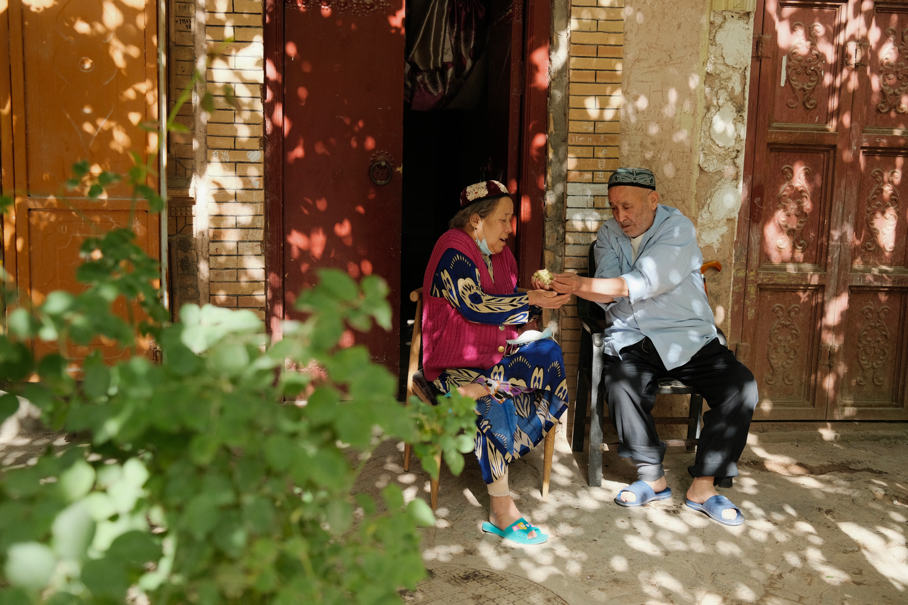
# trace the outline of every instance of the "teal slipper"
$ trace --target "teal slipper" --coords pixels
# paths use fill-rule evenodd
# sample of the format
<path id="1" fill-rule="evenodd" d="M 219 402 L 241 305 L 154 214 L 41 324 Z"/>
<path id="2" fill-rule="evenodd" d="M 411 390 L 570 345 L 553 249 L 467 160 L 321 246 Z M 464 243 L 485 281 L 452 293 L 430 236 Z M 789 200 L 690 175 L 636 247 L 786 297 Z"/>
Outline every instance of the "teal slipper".
<path id="1" fill-rule="evenodd" d="M 655 492 L 651 486 L 642 480 L 638 480 L 622 488 L 613 500 L 618 504 L 625 507 L 637 507 L 644 506 L 650 502 L 657 500 L 663 500 L 671 497 L 671 489 L 667 487 L 663 491 Z M 635 495 L 636 499 L 630 503 L 625 501 L 620 497 L 623 492 L 628 492 Z"/>
<path id="2" fill-rule="evenodd" d="M 503 530 L 488 522 L 484 522 L 481 527 L 482 531 L 486 533 L 491 533 L 499 536 L 505 540 L 509 540 L 518 544 L 532 545 L 544 543 L 549 536 L 541 532 L 537 527 L 533 526 L 522 517 Z M 536 531 L 535 537 L 531 537 L 527 534 Z"/>
<path id="3" fill-rule="evenodd" d="M 714 520 L 725 525 L 734 526 L 740 525 L 744 522 L 744 518 L 739 508 L 734 505 L 726 496 L 717 494 L 711 497 L 701 504 L 686 499 L 685 505 L 695 511 L 702 512 Z M 722 512 L 728 509 L 732 509 L 737 513 L 734 519 L 727 519 L 722 516 Z"/>

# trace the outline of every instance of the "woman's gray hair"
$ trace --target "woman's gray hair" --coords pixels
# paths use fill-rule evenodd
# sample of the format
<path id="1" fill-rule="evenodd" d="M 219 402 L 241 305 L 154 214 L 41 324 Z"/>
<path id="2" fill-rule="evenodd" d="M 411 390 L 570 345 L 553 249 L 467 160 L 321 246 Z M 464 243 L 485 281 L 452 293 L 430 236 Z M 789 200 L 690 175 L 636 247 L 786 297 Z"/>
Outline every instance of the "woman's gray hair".
<path id="1" fill-rule="evenodd" d="M 493 212 L 502 199 L 510 199 L 506 196 L 499 196 L 499 197 L 482 200 L 469 205 L 457 212 L 449 222 L 449 229 L 459 228 L 464 229 L 469 224 L 470 218 L 473 214 L 477 214 L 483 219 Z"/>

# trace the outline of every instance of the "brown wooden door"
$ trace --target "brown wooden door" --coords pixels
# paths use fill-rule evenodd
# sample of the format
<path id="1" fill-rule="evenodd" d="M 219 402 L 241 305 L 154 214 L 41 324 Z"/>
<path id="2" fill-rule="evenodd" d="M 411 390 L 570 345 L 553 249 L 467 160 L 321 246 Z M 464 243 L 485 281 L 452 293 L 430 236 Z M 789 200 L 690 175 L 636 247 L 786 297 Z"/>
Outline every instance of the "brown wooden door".
<path id="1" fill-rule="evenodd" d="M 14 212 L 3 219 L 4 266 L 27 297 L 38 303 L 52 290 L 80 291 L 83 287 L 74 280 L 81 242 L 87 235 L 99 235 L 113 227 L 132 226 L 145 250 L 156 257 L 159 253 L 158 220 L 142 203 L 136 207 L 131 200 L 131 188 L 125 183 L 110 188 L 103 200 L 89 200 L 63 188 L 75 161 L 88 160 L 94 175 L 103 170 L 126 174 L 131 166 L 130 150 L 146 158 L 154 146 L 153 136 L 140 125 L 156 118 L 157 80 L 155 36 L 157 7 L 154 2 L 78 0 L 51 3 L 11 0 L 0 15 L 0 113 L 2 192 L 15 198 Z M 108 359 L 125 353 L 103 345 Z M 77 358 L 87 351 L 68 351 Z"/>
<path id="2" fill-rule="evenodd" d="M 393 316 L 391 333 L 378 328 L 356 339 L 369 347 L 374 359 L 397 374 L 400 318 L 401 180 L 404 51 L 403 0 L 332 2 L 300 0 L 283 4 L 282 30 L 268 32 L 284 39 L 275 56 L 280 66 L 269 74 L 270 86 L 280 77 L 281 116 L 271 120 L 280 133 L 281 192 L 279 198 L 268 203 L 280 209 L 271 213 L 273 238 L 280 238 L 280 253 L 272 270 L 269 311 L 273 319 L 293 317 L 293 304 L 299 291 L 317 281 L 317 268 L 332 267 L 343 269 L 354 278 L 378 274 L 388 282 Z"/>
<path id="3" fill-rule="evenodd" d="M 908 316 L 908 256 L 904 242 L 908 223 L 908 180 L 903 179 L 908 121 L 908 97 L 903 83 L 908 74 L 908 21 L 905 2 L 831 1 L 806 2 L 767 0 L 756 24 L 756 51 L 750 141 L 746 166 L 749 189 L 742 216 L 746 221 L 746 269 L 737 284 L 743 287 L 739 355 L 752 368 L 759 382 L 761 401 L 756 417 L 777 419 L 908 418 Z"/>

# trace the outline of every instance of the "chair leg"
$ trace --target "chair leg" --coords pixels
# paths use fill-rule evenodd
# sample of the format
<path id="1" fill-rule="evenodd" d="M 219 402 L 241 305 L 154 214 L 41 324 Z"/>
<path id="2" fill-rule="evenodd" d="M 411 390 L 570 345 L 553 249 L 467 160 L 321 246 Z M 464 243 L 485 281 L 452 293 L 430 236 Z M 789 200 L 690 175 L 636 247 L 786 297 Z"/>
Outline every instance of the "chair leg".
<path id="1" fill-rule="evenodd" d="M 438 477 L 430 479 L 430 504 L 433 512 L 436 510 L 438 502 L 439 483 L 441 471 L 441 453 L 439 453 L 434 457 L 438 467 Z"/>
<path id="2" fill-rule="evenodd" d="M 541 492 L 543 499 L 547 497 L 549 489 L 553 454 L 558 423 L 556 422 L 545 436 L 543 469 L 542 486 Z"/>
<path id="3" fill-rule="evenodd" d="M 686 452 L 693 452 L 700 435 L 700 418 L 702 411 L 703 397 L 696 393 L 692 393 L 690 397 L 689 410 L 688 427 L 686 445 Z"/>
<path id="4" fill-rule="evenodd" d="M 572 451 L 578 452 L 583 450 L 586 428 L 586 418 L 589 402 L 590 385 L 591 377 L 585 369 L 591 364 L 590 356 L 592 344 L 589 334 L 583 329 L 581 336 L 578 364 L 578 373 L 571 439 Z"/>
<path id="5" fill-rule="evenodd" d="M 602 478 L 602 427 L 601 422 L 602 402 L 599 394 L 602 377 L 603 364 L 601 340 L 598 346 L 592 346 L 592 352 L 590 402 L 589 446 L 588 464 L 588 485 L 597 487 L 601 486 Z"/>
<path id="6" fill-rule="evenodd" d="M 403 462 L 403 469 L 405 473 L 409 470 L 409 465 L 411 449 L 411 445 L 408 443 L 404 443 Z"/>

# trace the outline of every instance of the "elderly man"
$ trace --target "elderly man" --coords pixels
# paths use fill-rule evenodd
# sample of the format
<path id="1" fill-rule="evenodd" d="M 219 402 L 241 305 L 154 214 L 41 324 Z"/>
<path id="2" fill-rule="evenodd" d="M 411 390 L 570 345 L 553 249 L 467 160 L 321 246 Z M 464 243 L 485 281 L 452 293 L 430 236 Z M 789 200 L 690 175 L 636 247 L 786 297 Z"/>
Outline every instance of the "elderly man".
<path id="1" fill-rule="evenodd" d="M 722 479 L 737 476 L 737 462 L 745 446 L 751 418 L 758 399 L 756 382 L 751 372 L 721 343 L 700 273 L 702 258 L 693 223 L 674 208 L 660 204 L 653 173 L 646 168 L 619 168 L 609 178 L 608 193 L 613 218 L 601 225 L 595 247 L 596 277 L 586 278 L 570 273 L 556 274 L 553 289 L 597 302 L 605 308 L 609 325 L 605 332 L 604 385 L 610 412 L 620 440 L 619 455 L 633 459 L 639 479 L 621 490 L 614 500 L 621 506 L 640 506 L 672 496 L 663 471 L 664 443 L 658 437 L 652 413 L 659 378 L 677 378 L 703 395 L 708 404 L 694 465 L 688 469 L 694 478 L 686 493 L 686 505 L 725 525 L 743 524 L 742 512 L 726 497 L 718 494 L 714 486 Z"/>

